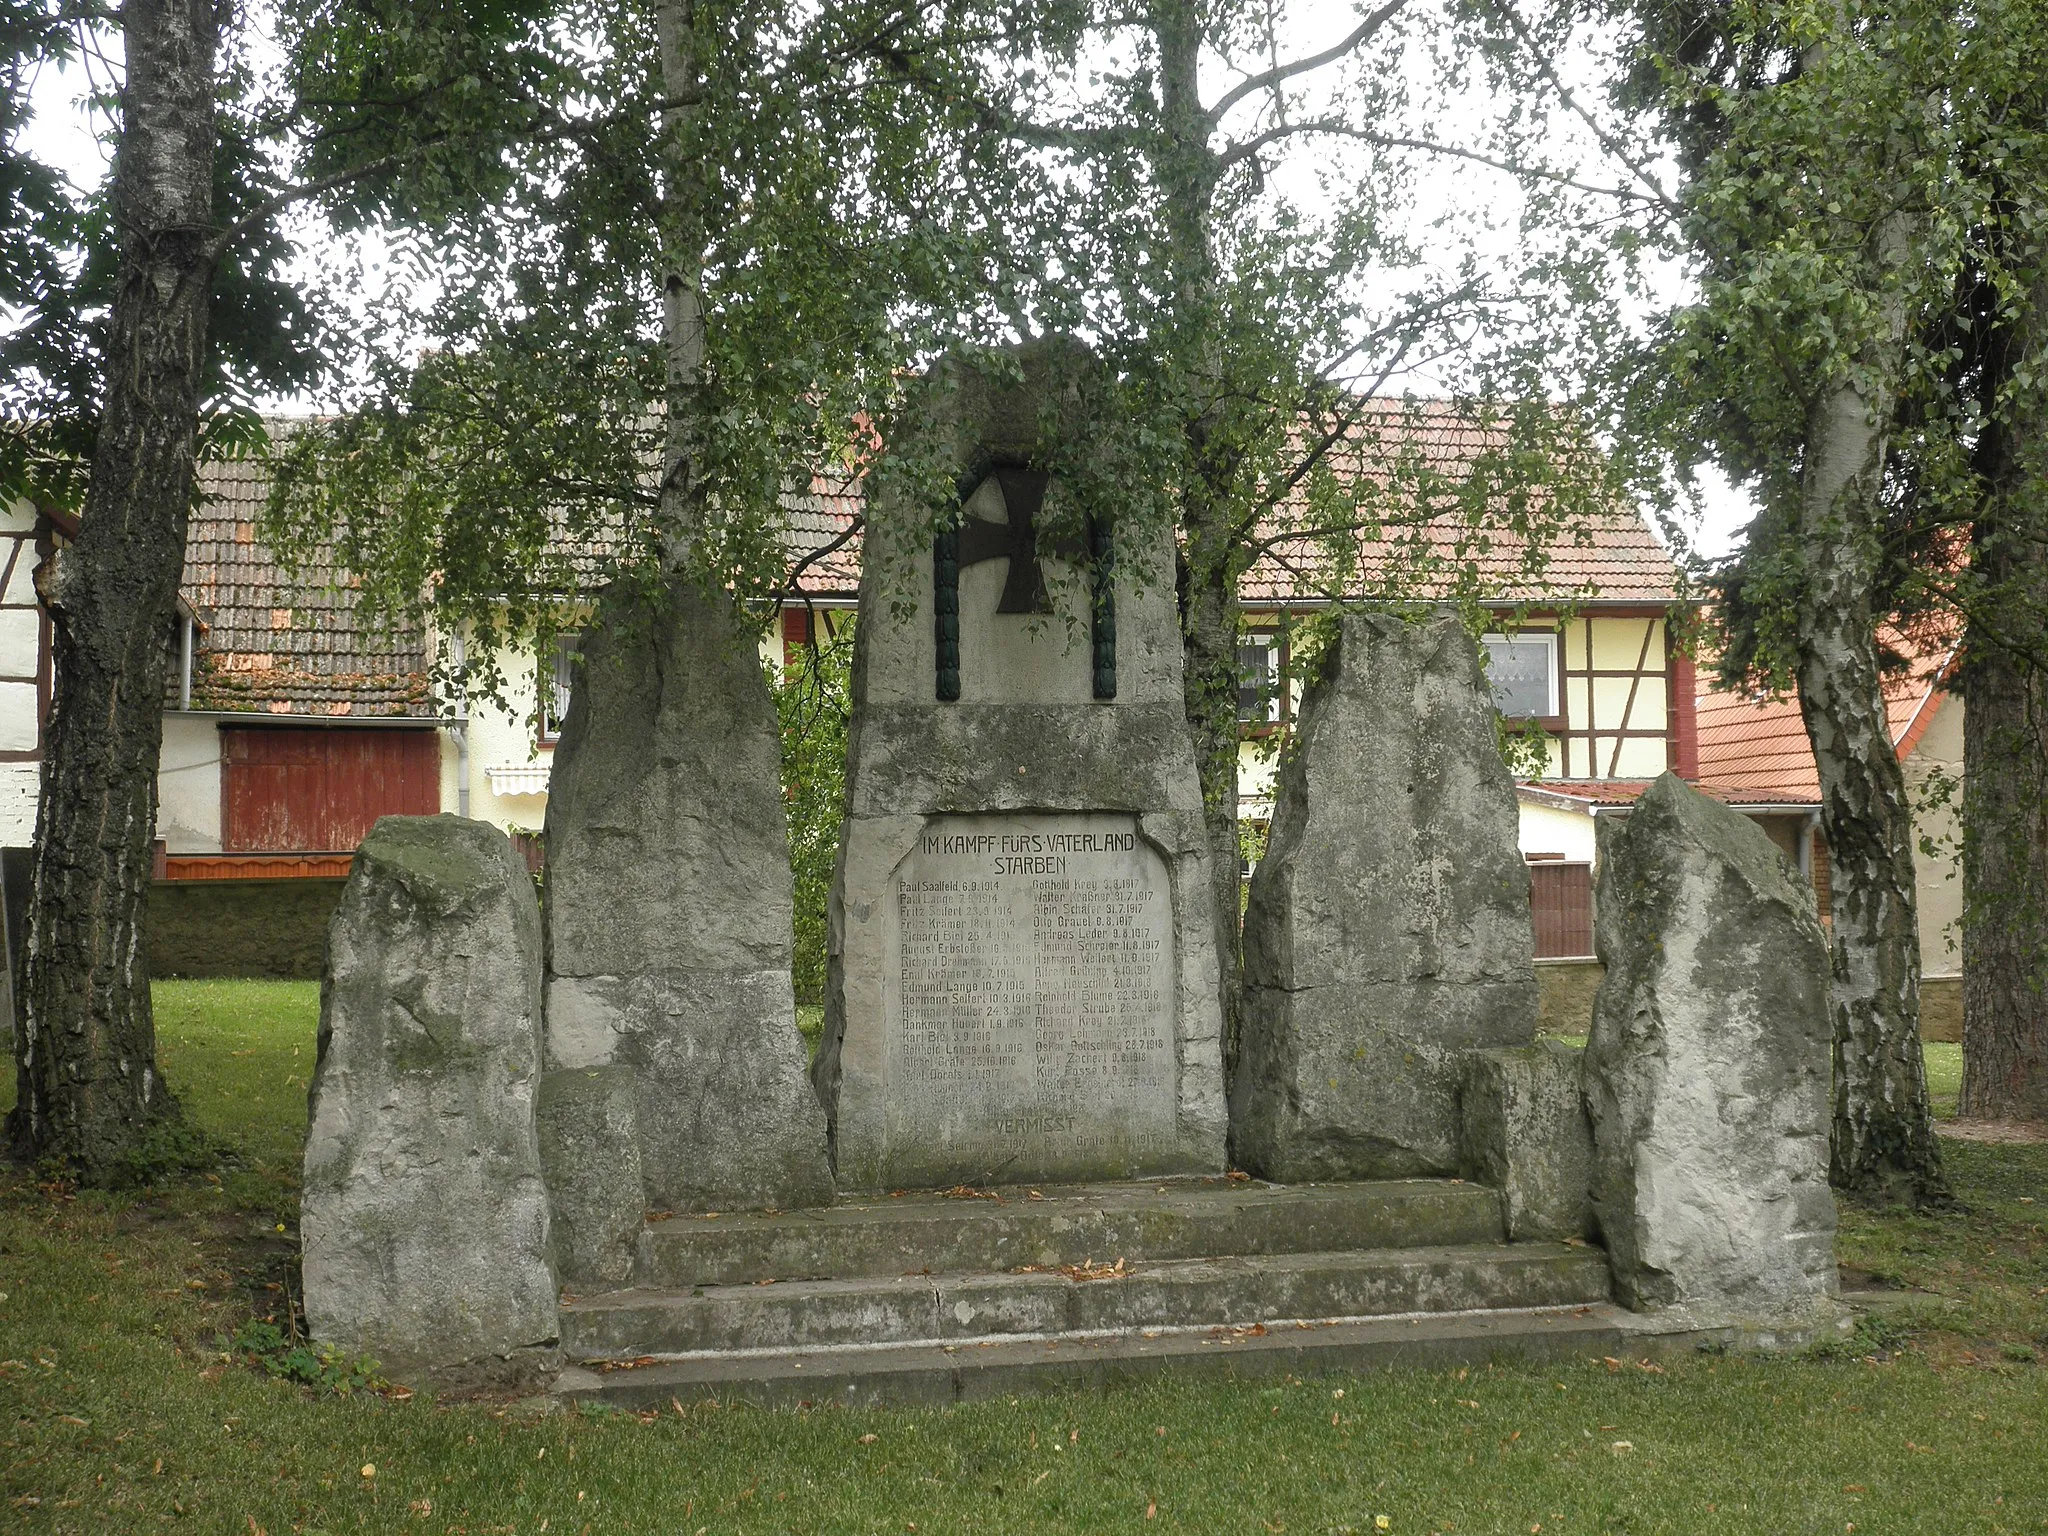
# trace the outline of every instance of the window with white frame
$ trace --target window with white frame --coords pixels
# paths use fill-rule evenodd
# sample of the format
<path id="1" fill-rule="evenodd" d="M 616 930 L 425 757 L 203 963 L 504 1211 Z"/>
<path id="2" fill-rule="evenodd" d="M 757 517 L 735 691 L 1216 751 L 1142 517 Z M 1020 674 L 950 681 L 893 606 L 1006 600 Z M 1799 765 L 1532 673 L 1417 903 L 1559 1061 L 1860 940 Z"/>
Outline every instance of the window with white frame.
<path id="1" fill-rule="evenodd" d="M 566 718 L 574 686 L 577 661 L 578 637 L 572 635 L 556 637 L 546 679 L 549 686 L 543 699 L 540 718 L 540 737 L 543 742 L 553 742 L 559 735 L 562 721 Z"/>
<path id="2" fill-rule="evenodd" d="M 1280 640 L 1277 632 L 1255 631 L 1241 636 L 1237 649 L 1239 669 L 1238 716 L 1240 722 L 1255 724 L 1278 722 L 1282 717 L 1283 689 Z"/>
<path id="3" fill-rule="evenodd" d="M 1488 679 L 1495 705 L 1502 715 L 1511 719 L 1548 718 L 1558 715 L 1558 636 L 1553 632 L 1537 631 L 1513 634 L 1487 634 L 1481 638 L 1488 657 Z"/>

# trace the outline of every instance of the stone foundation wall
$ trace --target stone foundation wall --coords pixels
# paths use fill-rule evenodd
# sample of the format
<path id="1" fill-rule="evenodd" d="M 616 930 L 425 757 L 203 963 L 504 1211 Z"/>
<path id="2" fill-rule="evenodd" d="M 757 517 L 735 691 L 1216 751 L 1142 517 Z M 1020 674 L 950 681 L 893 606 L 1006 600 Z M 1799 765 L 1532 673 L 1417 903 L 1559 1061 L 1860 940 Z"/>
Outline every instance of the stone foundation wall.
<path id="1" fill-rule="evenodd" d="M 321 974 L 329 924 L 339 904 L 346 882 L 343 878 L 317 879 L 156 882 L 151 889 L 145 924 L 151 976 L 159 978 L 243 978 L 317 981 Z"/>
<path id="2" fill-rule="evenodd" d="M 1962 1039 L 1962 985 L 1960 976 L 1923 978 L 1921 1001 L 1921 1036 L 1924 1042 L 1960 1043 Z"/>
<path id="3" fill-rule="evenodd" d="M 1538 960 L 1535 965 L 1540 996 L 1539 1035 L 1578 1038 L 1585 1036 L 1590 1028 L 1592 1003 L 1605 971 L 1599 961 L 1590 959 Z M 1960 976 L 1924 977 L 1922 985 L 1922 1039 L 1927 1042 L 1959 1044 L 1962 1038 L 1962 997 Z"/>
<path id="4" fill-rule="evenodd" d="M 1538 1030 L 1539 1035 L 1578 1038 L 1586 1036 L 1590 1030 L 1593 1001 L 1604 975 L 1604 967 L 1594 959 L 1536 960 L 1535 967 L 1540 999 Z"/>

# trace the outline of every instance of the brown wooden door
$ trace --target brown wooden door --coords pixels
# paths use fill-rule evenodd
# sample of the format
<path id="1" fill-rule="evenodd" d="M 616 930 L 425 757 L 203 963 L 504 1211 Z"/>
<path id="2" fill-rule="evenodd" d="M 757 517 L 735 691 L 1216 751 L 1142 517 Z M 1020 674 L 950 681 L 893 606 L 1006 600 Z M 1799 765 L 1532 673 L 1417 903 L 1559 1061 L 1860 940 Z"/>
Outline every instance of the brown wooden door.
<path id="1" fill-rule="evenodd" d="M 1530 863 L 1532 912 L 1535 935 L 1535 954 L 1538 958 L 1589 957 L 1593 954 L 1593 917 L 1591 867 L 1586 863 L 1542 862 Z"/>
<path id="2" fill-rule="evenodd" d="M 436 813 L 440 808 L 440 757 L 438 733 L 431 729 L 222 727 L 222 847 L 233 852 L 353 851 L 381 815 Z"/>

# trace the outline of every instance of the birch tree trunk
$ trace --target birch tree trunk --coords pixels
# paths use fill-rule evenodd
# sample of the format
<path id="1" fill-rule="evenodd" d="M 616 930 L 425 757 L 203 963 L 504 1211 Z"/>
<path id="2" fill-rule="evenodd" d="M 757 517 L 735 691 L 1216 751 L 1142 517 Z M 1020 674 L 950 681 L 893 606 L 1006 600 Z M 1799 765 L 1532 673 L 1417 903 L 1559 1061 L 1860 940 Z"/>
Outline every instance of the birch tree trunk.
<path id="1" fill-rule="evenodd" d="M 2012 391 L 1985 431 L 1987 493 L 1973 528 L 1972 569 L 1985 588 L 1986 614 L 1968 633 L 1962 687 L 1966 702 L 1964 759 L 1963 934 L 1964 1066 L 1960 1112 L 1967 1117 L 2048 1121 L 2048 677 L 2040 657 L 2042 615 L 2048 612 L 2048 390 L 2036 379 L 2048 344 L 2048 281 L 2035 282 L 1997 370 Z"/>
<path id="2" fill-rule="evenodd" d="M 699 130 L 704 104 L 703 64 L 693 0 L 660 0 L 655 15 L 665 107 L 661 115 L 665 177 L 661 193 L 661 231 L 667 417 L 660 508 L 665 563 L 672 572 L 687 564 L 698 531 L 702 457 L 701 394 L 706 353 L 704 267 L 708 239 L 707 192 Z"/>
<path id="3" fill-rule="evenodd" d="M 1170 262 L 1171 356 L 1190 404 L 1183 422 L 1190 476 L 1179 492 L 1182 545 L 1178 595 L 1183 637 L 1184 696 L 1203 796 L 1211 863 L 1224 1024 L 1226 1070 L 1235 1057 L 1240 936 L 1238 643 L 1240 609 L 1237 585 L 1239 551 L 1228 472 L 1217 463 L 1220 408 L 1214 401 L 1223 377 L 1218 320 L 1218 271 L 1211 217 L 1222 170 L 1212 142 L 1214 126 L 1199 97 L 1199 60 L 1202 37 L 1201 7 L 1186 0 L 1155 0 L 1150 19 L 1160 60 L 1160 99 L 1163 146 L 1158 165 Z"/>
<path id="4" fill-rule="evenodd" d="M 17 1042 L 19 1102 L 11 1121 L 14 1142 L 28 1156 L 57 1158 L 94 1182 L 114 1176 L 149 1128 L 177 1111 L 158 1075 L 142 923 L 152 865 L 163 707 L 193 484 L 197 414 L 213 267 L 212 180 L 217 13 L 211 0 L 127 0 L 120 12 L 127 62 L 113 190 L 121 263 L 105 361 L 107 384 L 79 540 L 43 577 L 43 598 L 53 625 L 54 685 L 46 736 L 28 931 L 25 1020 Z"/>
<path id="5" fill-rule="evenodd" d="M 1804 720 L 1817 763 L 1832 879 L 1831 998 L 1834 1020 L 1832 1183 L 1846 1191 L 1885 1201 L 1939 1202 L 1948 1197 L 1938 1143 L 1933 1132 L 1919 1033 L 1920 970 L 1911 810 L 1881 691 L 1874 591 L 1879 556 L 1877 502 L 1893 399 L 1890 389 L 1844 381 L 1832 387 L 1809 409 L 1796 536 L 1805 571 L 1797 622 L 1797 674 Z M 1877 233 L 1880 266 L 1890 271 L 1907 256 L 1910 233 L 1896 215 Z M 1903 310 L 1887 316 L 1870 376 L 1890 378 L 1889 360 L 1904 342 Z"/>

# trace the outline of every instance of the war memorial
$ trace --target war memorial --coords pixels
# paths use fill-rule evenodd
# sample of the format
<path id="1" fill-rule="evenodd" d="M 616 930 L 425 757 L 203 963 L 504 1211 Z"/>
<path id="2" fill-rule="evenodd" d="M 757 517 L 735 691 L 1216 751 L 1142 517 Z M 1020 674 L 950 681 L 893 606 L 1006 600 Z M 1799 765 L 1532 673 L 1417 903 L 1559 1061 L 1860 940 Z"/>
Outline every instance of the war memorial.
<path id="1" fill-rule="evenodd" d="M 808 1072 L 791 989 L 790 885 L 771 700 L 743 625 L 725 602 L 677 585 L 654 612 L 600 612 L 556 757 L 544 907 L 502 834 L 456 817 L 387 818 L 363 845 L 331 937 L 302 1218 L 307 1314 L 317 1334 L 427 1382 L 533 1379 L 565 1397 L 613 1401 L 940 1402 L 1192 1370 L 1252 1375 L 1389 1363 L 1802 1343 L 1839 1325 L 1827 1165 L 1825 946 L 1810 894 L 1745 818 L 1666 775 L 1625 820 L 1602 821 L 1597 944 L 1607 970 L 1585 1050 L 1538 1039 L 1527 878 L 1478 651 L 1453 614 L 1423 610 L 1346 614 L 1304 702 L 1243 921 L 1240 1022 L 1226 1037 L 1219 914 L 1184 703 L 1169 544 L 1074 503 L 1059 446 L 1074 427 L 1086 358 L 1043 347 L 1001 379 L 949 364 L 930 378 L 913 448 L 954 486 L 946 507 L 885 476 L 868 509 L 845 825 L 832 897 L 826 1033 Z"/>

